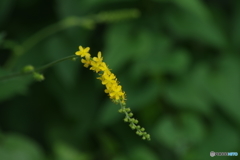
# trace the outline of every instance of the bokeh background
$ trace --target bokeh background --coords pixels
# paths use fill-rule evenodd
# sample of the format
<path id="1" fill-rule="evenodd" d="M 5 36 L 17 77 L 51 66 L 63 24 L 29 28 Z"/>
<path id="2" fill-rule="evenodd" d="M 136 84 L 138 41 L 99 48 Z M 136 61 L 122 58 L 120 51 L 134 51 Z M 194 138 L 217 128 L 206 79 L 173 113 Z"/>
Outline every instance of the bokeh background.
<path id="1" fill-rule="evenodd" d="M 75 61 L 68 60 L 55 65 L 43 72 L 45 80 L 37 83 L 31 76 L 26 76 L 0 81 L 0 160 L 196 160 L 211 159 L 209 151 L 222 152 L 240 152 L 240 10 L 240 1 L 212 0 L 71 0 L 0 0 L 0 77 L 19 71 L 25 66 L 30 64 L 37 67 L 67 56 L 73 55 L 80 45 L 91 48 L 90 53 L 96 55 L 98 51 L 102 52 L 105 61 L 117 76 L 127 95 L 127 106 L 131 108 L 135 116 L 151 135 L 151 141 L 145 141 L 135 134 L 123 120 L 125 115 L 118 113 L 119 106 L 111 102 L 103 91 L 104 87 L 96 78 L 96 74 L 83 67 L 79 60 Z M 236 159 L 240 157 L 214 157 L 225 160 Z"/>

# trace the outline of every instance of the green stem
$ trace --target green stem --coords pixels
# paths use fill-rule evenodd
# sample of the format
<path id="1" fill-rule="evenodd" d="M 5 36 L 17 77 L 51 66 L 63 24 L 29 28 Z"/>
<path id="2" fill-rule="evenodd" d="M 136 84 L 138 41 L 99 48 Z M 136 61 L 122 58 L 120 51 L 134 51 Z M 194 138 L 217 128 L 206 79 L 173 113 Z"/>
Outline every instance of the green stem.
<path id="1" fill-rule="evenodd" d="M 26 72 L 28 73 L 20 72 L 14 73 L 9 75 L 0 77 L 0 81 L 9 80 L 7 79 L 16 78 L 22 76 L 28 75 L 31 74 L 36 71 L 42 71 L 56 64 L 69 59 L 77 58 L 80 56 L 74 55 L 70 55 L 72 56 L 68 56 L 52 62 L 50 63 L 35 69 L 34 70 L 33 72 Z"/>
<path id="2" fill-rule="evenodd" d="M 87 27 L 87 26 L 89 23 L 89 19 L 85 18 L 73 17 L 68 17 L 68 18 L 61 20 L 61 21 L 54 24 L 48 26 L 37 32 L 22 43 L 21 45 L 17 46 L 13 49 L 13 53 L 12 56 L 7 63 L 6 62 L 5 68 L 12 68 L 18 58 L 31 49 L 37 44 L 46 38 L 56 33 L 71 27 L 78 26 L 82 26 Z"/>

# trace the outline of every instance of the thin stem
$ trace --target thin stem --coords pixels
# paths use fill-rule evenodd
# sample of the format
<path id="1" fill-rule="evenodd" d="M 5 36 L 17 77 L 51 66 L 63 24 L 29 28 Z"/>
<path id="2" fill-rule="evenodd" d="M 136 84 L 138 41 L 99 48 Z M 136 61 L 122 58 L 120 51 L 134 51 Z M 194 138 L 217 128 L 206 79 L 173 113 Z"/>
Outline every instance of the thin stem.
<path id="1" fill-rule="evenodd" d="M 56 64 L 69 59 L 77 58 L 80 56 L 74 55 L 70 55 L 72 56 L 68 56 L 52 62 L 50 63 L 35 69 L 33 72 L 26 72 L 28 73 L 20 72 L 14 73 L 6 76 L 0 77 L 0 81 L 7 80 L 12 78 L 16 78 L 22 76 L 28 75 L 31 74 L 36 71 L 42 71 Z"/>
<path id="2" fill-rule="evenodd" d="M 46 38 L 56 33 L 71 27 L 78 26 L 87 27 L 89 19 L 85 18 L 73 17 L 69 17 L 67 18 L 62 20 L 56 23 L 50 25 L 42 29 L 31 36 L 26 40 L 19 46 L 17 46 L 21 48 L 13 50 L 14 51 L 11 58 L 9 60 L 5 65 L 6 68 L 11 68 L 18 58 L 31 49 L 37 44 Z"/>
<path id="3" fill-rule="evenodd" d="M 66 60 L 74 58 L 78 58 L 80 56 L 74 55 L 70 55 L 72 56 L 65 57 L 61 59 L 57 60 L 43 66 L 36 69 L 34 70 L 37 71 L 42 71 L 50 67 L 55 64 L 59 63 Z"/>

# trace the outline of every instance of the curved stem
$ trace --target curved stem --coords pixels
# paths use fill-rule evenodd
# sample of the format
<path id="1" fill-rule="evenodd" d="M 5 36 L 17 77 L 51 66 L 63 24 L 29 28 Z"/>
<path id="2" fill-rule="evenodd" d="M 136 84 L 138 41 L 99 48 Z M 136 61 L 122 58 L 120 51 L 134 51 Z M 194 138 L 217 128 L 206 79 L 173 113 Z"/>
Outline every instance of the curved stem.
<path id="1" fill-rule="evenodd" d="M 52 62 L 41 67 L 35 69 L 35 71 L 41 71 L 50 67 L 55 64 L 59 63 L 66 60 L 74 58 L 78 58 L 80 56 L 74 55 L 70 55 L 72 56 L 68 56 L 58 60 Z"/>
<path id="2" fill-rule="evenodd" d="M 5 67 L 6 68 L 11 68 L 18 58 L 31 49 L 37 44 L 46 38 L 56 33 L 71 27 L 78 26 L 87 27 L 89 19 L 85 18 L 73 17 L 68 17 L 56 23 L 50 25 L 42 29 L 31 36 L 20 45 L 19 46 L 18 45 L 19 49 L 13 49 L 13 53 L 11 58 L 6 62 Z"/>
<path id="3" fill-rule="evenodd" d="M 56 64 L 69 59 L 77 58 L 80 56 L 74 55 L 70 55 L 72 56 L 68 56 L 52 62 L 50 63 L 35 69 L 34 70 L 33 72 L 26 72 L 28 73 L 20 72 L 14 73 L 6 76 L 0 77 L 0 81 L 7 80 L 9 79 L 18 77 L 27 75 L 31 74 L 36 71 L 42 71 L 54 65 L 55 64 Z"/>

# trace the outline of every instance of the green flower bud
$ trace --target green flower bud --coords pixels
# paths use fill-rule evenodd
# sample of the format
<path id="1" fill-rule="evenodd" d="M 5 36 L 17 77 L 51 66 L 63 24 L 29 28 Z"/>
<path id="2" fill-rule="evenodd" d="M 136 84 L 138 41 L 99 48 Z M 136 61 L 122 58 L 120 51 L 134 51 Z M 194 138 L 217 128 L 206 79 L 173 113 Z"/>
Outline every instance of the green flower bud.
<path id="1" fill-rule="evenodd" d="M 139 131 L 138 130 L 138 135 L 141 136 L 143 135 L 143 133 Z"/>
<path id="2" fill-rule="evenodd" d="M 35 72 L 33 74 L 34 79 L 38 80 L 36 81 L 40 81 L 44 80 L 44 76 L 42 74 Z"/>
<path id="3" fill-rule="evenodd" d="M 23 74 L 24 73 L 34 72 L 32 71 L 34 71 L 34 67 L 32 65 L 28 65 L 26 66 L 22 69 Z"/>
<path id="4" fill-rule="evenodd" d="M 146 140 L 151 140 L 150 135 L 148 133 L 145 137 L 148 139 Z"/>
<path id="5" fill-rule="evenodd" d="M 138 122 L 137 118 L 136 120 L 135 118 L 134 123 L 137 124 Z"/>
<path id="6" fill-rule="evenodd" d="M 128 114 L 130 118 L 131 117 L 133 116 L 133 113 L 130 113 Z"/>
<path id="7" fill-rule="evenodd" d="M 136 128 L 135 125 L 131 124 L 130 125 L 129 124 L 130 128 L 134 130 Z"/>
<path id="8" fill-rule="evenodd" d="M 130 112 L 132 110 L 130 108 L 126 108 L 126 112 Z"/>
<path id="9" fill-rule="evenodd" d="M 76 61 L 77 58 L 75 56 L 73 59 L 72 57 L 72 61 Z"/>

